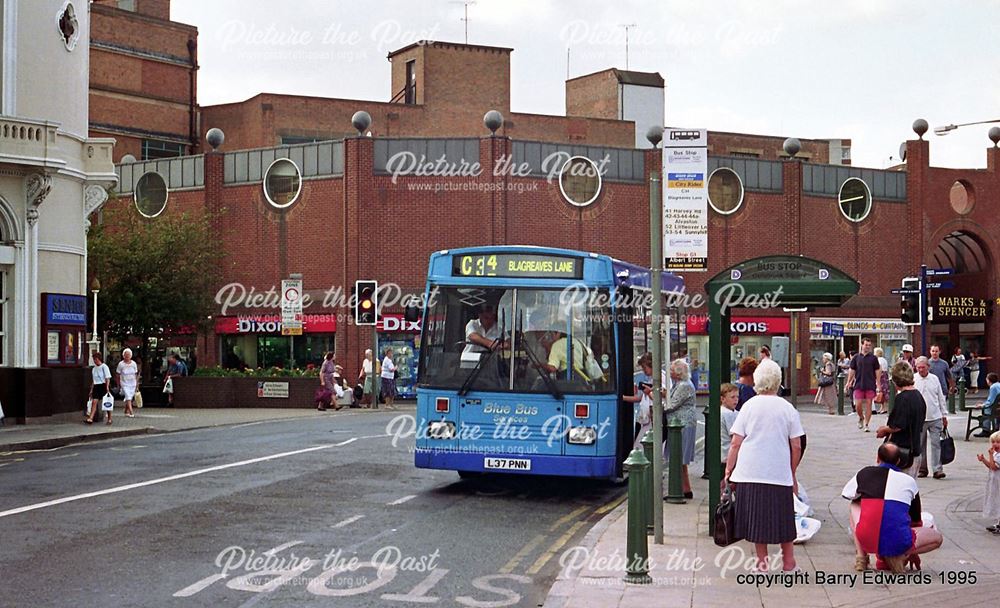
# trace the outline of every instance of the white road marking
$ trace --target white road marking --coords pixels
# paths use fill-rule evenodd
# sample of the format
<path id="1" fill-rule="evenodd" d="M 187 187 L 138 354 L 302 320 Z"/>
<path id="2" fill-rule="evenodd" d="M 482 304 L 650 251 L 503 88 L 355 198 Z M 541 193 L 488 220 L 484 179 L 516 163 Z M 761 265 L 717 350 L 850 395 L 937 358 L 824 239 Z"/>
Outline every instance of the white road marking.
<path id="1" fill-rule="evenodd" d="M 360 438 L 355 437 L 346 440 L 342 442 L 335 444 L 334 445 L 338 447 L 346 445 L 354 442 L 358 440 Z"/>
<path id="2" fill-rule="evenodd" d="M 334 529 L 345 527 L 365 517 L 362 515 L 357 515 L 330 526 Z"/>
<path id="3" fill-rule="evenodd" d="M 278 546 L 270 549 L 262 554 L 267 556 L 271 556 L 283 550 L 303 543 L 305 541 L 293 541 Z"/>
<path id="4" fill-rule="evenodd" d="M 231 463 L 200 469 L 179 474 L 150 480 L 62 498 L 7 510 L 0 512 L 0 518 L 80 500 L 116 493 L 214 472 L 311 452 L 344 445 L 352 442 L 356 439 L 351 439 L 337 444 L 327 444 Z"/>
<path id="5" fill-rule="evenodd" d="M 77 453 L 72 453 L 58 456 L 54 456 L 47 459 L 52 460 L 68 458 L 78 456 L 80 452 L 75 452 Z"/>
<path id="6" fill-rule="evenodd" d="M 409 501 L 417 497 L 417 495 L 408 495 L 391 502 L 387 503 L 386 502 L 387 506 L 399 505 Z"/>

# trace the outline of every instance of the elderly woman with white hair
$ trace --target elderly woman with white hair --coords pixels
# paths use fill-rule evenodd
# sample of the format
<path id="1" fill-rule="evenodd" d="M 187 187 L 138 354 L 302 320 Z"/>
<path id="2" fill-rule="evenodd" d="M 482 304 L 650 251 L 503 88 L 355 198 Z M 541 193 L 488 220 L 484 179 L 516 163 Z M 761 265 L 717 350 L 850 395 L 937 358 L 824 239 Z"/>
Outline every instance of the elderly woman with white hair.
<path id="1" fill-rule="evenodd" d="M 817 369 L 817 375 L 818 389 L 814 400 L 814 404 L 825 405 L 828 414 L 832 415 L 836 414 L 835 410 L 837 401 L 836 386 L 836 367 L 833 361 L 833 357 L 832 353 L 826 352 L 822 354 L 822 360 Z"/>
<path id="2" fill-rule="evenodd" d="M 132 358 L 132 351 L 128 348 L 124 348 L 122 355 L 122 359 L 118 364 L 116 370 L 117 384 L 122 389 L 125 406 L 125 417 L 134 418 L 133 405 L 133 401 L 137 390 L 139 370 L 137 364 Z"/>
<path id="3" fill-rule="evenodd" d="M 726 468 L 726 479 L 736 486 L 735 531 L 738 537 L 755 544 L 759 570 L 767 570 L 768 544 L 781 544 L 784 571 L 797 569 L 792 545 L 797 536 L 793 496 L 797 493 L 796 471 L 801 457 L 803 430 L 799 414 L 789 401 L 776 396 L 781 384 L 781 370 L 775 362 L 764 360 L 754 372 L 754 387 L 757 395 L 745 403 L 732 427 L 732 441 Z"/>
<path id="4" fill-rule="evenodd" d="M 684 359 L 677 359 L 671 363 L 669 370 L 671 380 L 671 384 L 668 401 L 663 411 L 664 440 L 664 454 L 669 456 L 669 447 L 666 440 L 667 435 L 666 430 L 667 422 L 670 418 L 677 417 L 684 426 L 681 434 L 682 442 L 682 459 L 681 474 L 684 497 L 689 499 L 694 498 L 688 474 L 688 465 L 694 460 L 696 436 L 697 413 L 695 401 L 696 393 L 695 388 L 690 378 L 690 367 Z"/>

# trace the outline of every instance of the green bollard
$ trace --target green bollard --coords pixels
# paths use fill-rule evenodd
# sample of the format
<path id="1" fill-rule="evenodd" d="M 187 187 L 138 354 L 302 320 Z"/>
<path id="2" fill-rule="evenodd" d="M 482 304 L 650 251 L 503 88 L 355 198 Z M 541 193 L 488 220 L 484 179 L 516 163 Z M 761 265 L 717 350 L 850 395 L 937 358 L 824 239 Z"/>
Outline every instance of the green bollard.
<path id="1" fill-rule="evenodd" d="M 837 375 L 838 399 L 837 412 L 838 416 L 844 416 L 845 398 L 844 392 L 846 377 L 842 372 Z"/>
<path id="2" fill-rule="evenodd" d="M 956 396 L 954 392 L 949 391 L 948 398 L 948 414 L 956 414 Z"/>
<path id="3" fill-rule="evenodd" d="M 653 518 L 653 486 L 653 467 L 650 466 L 645 469 L 645 475 L 646 483 L 645 488 L 646 492 L 644 500 L 645 506 L 644 511 L 646 518 L 645 517 L 646 534 L 650 535 L 654 533 Z M 641 441 L 643 452 L 647 460 L 652 464 L 654 442 L 652 430 L 648 430 Z M 654 498 L 659 501 L 659 496 Z"/>
<path id="4" fill-rule="evenodd" d="M 894 407 L 894 403 L 897 393 L 897 388 L 894 382 L 890 380 L 889 385 L 889 394 L 888 398 L 887 411 L 891 413 Z"/>
<path id="5" fill-rule="evenodd" d="M 684 426 L 676 417 L 672 417 L 668 420 L 667 429 L 667 441 L 669 448 L 668 491 L 666 502 L 673 504 L 683 504 L 687 502 L 684 498 L 681 476 L 682 444 L 682 430 Z"/>
<path id="6" fill-rule="evenodd" d="M 958 406 L 961 411 L 966 411 L 966 397 L 967 389 L 965 380 L 964 375 L 959 378 L 958 385 Z"/>
<path id="7" fill-rule="evenodd" d="M 646 476 L 645 471 L 650 467 L 650 463 L 640 449 L 634 449 L 626 460 L 624 464 L 629 473 L 628 501 L 627 514 L 627 546 L 626 550 L 628 562 L 624 582 L 632 584 L 651 584 L 652 580 L 648 573 L 648 544 L 642 512 L 651 508 L 651 504 L 644 506 L 643 494 Z"/>

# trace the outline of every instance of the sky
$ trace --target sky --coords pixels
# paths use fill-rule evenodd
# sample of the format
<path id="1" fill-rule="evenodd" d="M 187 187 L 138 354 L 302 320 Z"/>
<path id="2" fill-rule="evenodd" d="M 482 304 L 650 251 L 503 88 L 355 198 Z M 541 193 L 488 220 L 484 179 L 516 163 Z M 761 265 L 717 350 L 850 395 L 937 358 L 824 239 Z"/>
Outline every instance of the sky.
<path id="1" fill-rule="evenodd" d="M 806 138 L 852 139 L 852 165 L 881 168 L 898 163 L 899 143 L 915 137 L 910 124 L 921 117 L 934 126 L 1000 119 L 1000 0 L 959 0 L 947 2 L 920 0 L 841 0 L 829 2 L 789 0 L 633 1 L 477 0 L 468 7 L 468 43 L 511 47 L 511 111 L 561 115 L 565 113 L 564 79 L 612 67 L 625 68 L 625 24 L 629 24 L 629 69 L 659 72 L 666 80 L 666 125 Z M 206 105 L 244 100 L 260 92 L 296 94 L 387 101 L 390 97 L 388 52 L 421 39 L 464 42 L 464 2 L 445 0 L 281 0 L 172 0 L 172 19 L 199 27 L 199 103 Z M 984 167 L 989 125 L 963 126 L 942 138 L 930 132 L 932 165 L 951 167 Z"/>

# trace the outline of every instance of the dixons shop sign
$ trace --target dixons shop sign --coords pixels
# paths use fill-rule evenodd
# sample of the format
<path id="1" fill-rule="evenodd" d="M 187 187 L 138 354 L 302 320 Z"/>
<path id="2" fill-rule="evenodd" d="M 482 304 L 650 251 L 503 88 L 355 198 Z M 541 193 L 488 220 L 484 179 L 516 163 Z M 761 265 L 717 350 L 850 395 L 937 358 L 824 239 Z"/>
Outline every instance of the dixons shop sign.
<path id="1" fill-rule="evenodd" d="M 215 317 L 215 334 L 281 334 L 283 326 L 280 315 L 250 315 L 246 316 L 235 316 Z M 334 333 L 336 329 L 336 315 L 322 314 L 305 314 L 303 320 L 303 333 Z"/>
<path id="2" fill-rule="evenodd" d="M 790 317 L 731 317 L 730 330 L 732 334 L 781 335 L 790 333 L 791 329 Z M 692 315 L 687 317 L 686 325 L 687 333 L 693 335 L 701 335 L 708 334 L 708 315 Z"/>

